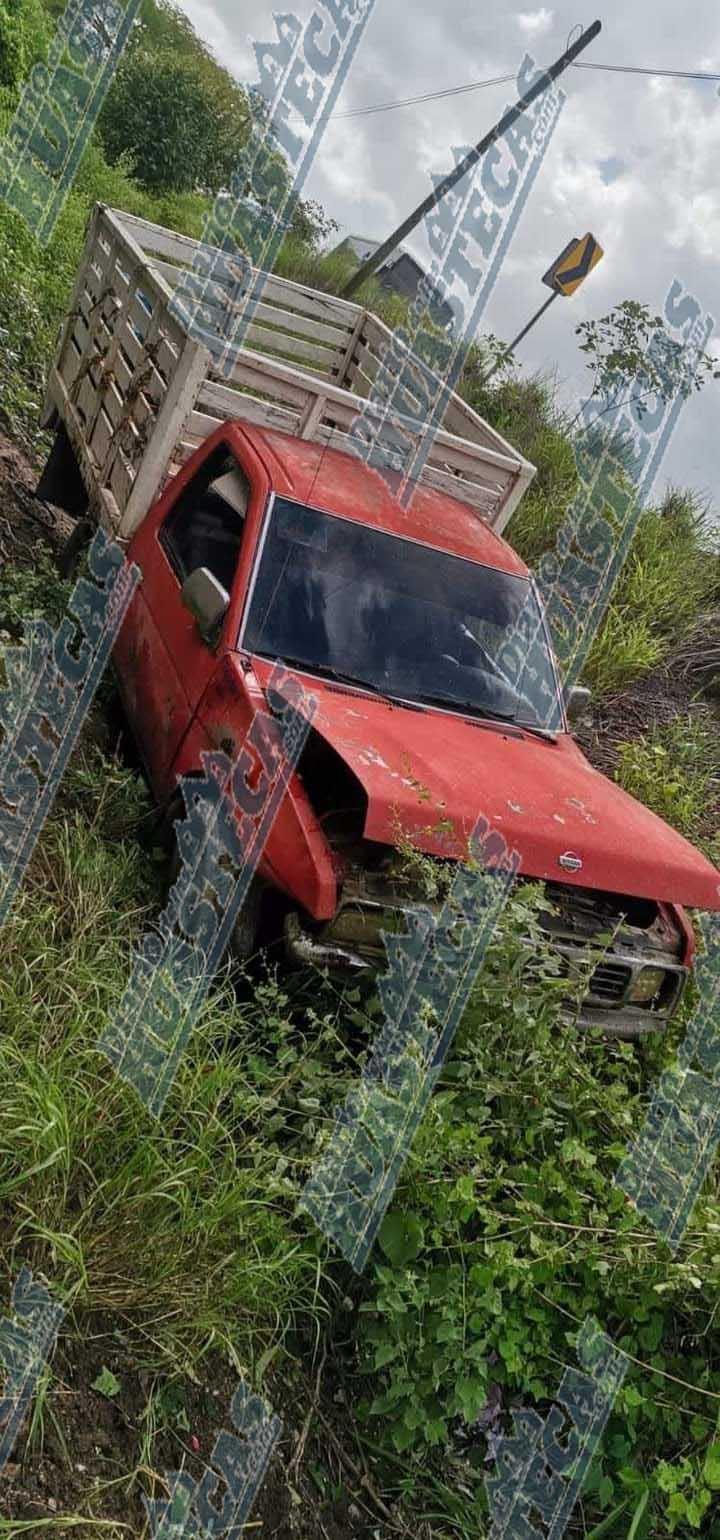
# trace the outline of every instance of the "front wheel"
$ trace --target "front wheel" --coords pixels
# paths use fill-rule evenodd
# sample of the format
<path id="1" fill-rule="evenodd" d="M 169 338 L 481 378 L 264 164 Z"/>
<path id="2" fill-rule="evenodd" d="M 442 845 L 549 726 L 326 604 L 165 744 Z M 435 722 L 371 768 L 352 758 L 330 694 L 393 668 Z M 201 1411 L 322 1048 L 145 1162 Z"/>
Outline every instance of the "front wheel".
<path id="1" fill-rule="evenodd" d="M 267 887 L 258 876 L 254 875 L 239 913 L 236 917 L 227 952 L 238 965 L 245 966 L 258 953 L 264 899 Z M 155 844 L 167 850 L 168 860 L 166 887 L 166 899 L 179 877 L 182 864 L 174 828 L 174 821 L 183 817 L 183 808 L 175 802 L 160 820 L 155 831 Z"/>

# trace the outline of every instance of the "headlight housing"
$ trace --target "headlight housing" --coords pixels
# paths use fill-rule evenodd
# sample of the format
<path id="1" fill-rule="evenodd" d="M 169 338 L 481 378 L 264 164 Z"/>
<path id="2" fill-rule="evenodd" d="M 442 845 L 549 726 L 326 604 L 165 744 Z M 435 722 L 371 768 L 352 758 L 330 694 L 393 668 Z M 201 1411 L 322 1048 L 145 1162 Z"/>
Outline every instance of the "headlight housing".
<path id="1" fill-rule="evenodd" d="M 628 999 L 635 1003 L 649 1003 L 661 992 L 666 978 L 667 970 L 660 966 L 647 966 L 640 969 L 635 975 L 628 992 Z"/>

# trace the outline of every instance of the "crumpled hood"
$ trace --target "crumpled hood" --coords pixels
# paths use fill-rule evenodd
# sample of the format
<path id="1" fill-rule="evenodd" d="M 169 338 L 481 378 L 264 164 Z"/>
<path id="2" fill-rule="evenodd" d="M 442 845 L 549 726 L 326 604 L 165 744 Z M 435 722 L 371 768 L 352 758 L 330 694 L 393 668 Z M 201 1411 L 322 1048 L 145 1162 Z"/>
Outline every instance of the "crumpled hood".
<path id="1" fill-rule="evenodd" d="M 556 744 L 537 736 L 436 711 L 402 707 L 303 675 L 303 684 L 319 701 L 312 725 L 348 764 L 367 793 L 366 838 L 393 844 L 402 829 L 427 853 L 462 858 L 478 817 L 482 816 L 520 853 L 522 875 L 674 903 L 705 910 L 720 910 L 720 872 L 678 833 L 592 767 L 571 738 L 563 735 Z M 257 658 L 252 661 L 263 687 L 269 678 L 270 667 Z M 573 872 L 559 862 L 567 854 L 581 859 L 582 866 Z"/>

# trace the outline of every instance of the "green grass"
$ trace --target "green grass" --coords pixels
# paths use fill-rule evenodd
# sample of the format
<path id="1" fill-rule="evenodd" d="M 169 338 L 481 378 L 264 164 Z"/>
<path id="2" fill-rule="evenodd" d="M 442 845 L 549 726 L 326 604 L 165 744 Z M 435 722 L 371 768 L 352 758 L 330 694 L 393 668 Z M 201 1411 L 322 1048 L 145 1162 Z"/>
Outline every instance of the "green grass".
<path id="1" fill-rule="evenodd" d="M 226 975 L 217 980 L 192 1037 L 161 1124 L 156 1124 L 96 1049 L 97 1040 L 129 974 L 133 947 L 162 902 L 162 873 L 137 843 L 136 830 L 150 806 L 141 783 L 106 751 L 107 734 L 97 713 L 69 771 L 11 919 L 0 934 L 0 1072 L 5 1086 L 0 1138 L 0 1203 L 6 1295 L 23 1259 L 39 1265 L 69 1309 L 78 1336 L 92 1316 L 111 1311 L 133 1335 L 137 1359 L 164 1382 L 184 1369 L 197 1378 L 209 1353 L 218 1349 L 261 1379 L 264 1367 L 321 1336 L 341 1364 L 375 1481 L 442 1534 L 483 1534 L 482 1457 L 449 1458 L 443 1442 L 461 1414 L 476 1415 L 489 1383 L 501 1383 L 505 1399 L 546 1405 L 573 1355 L 573 1332 L 589 1309 L 636 1360 L 570 1531 L 625 1536 L 639 1513 L 633 1540 L 673 1530 L 681 1540 L 694 1534 L 720 1402 L 720 1202 L 714 1173 L 676 1259 L 612 1187 L 613 1174 L 682 1028 L 646 1049 L 576 1038 L 558 1019 L 557 989 L 540 945 L 530 960 L 518 932 L 537 923 L 528 897 L 521 899 L 484 972 L 392 1206 L 422 1244 L 401 1263 L 393 1256 L 392 1223 L 358 1286 L 295 1206 L 306 1175 L 373 1032 L 357 996 L 274 978 L 233 991 Z M 148 195 L 91 145 L 48 250 L 40 250 L 16 215 L 0 208 L 0 420 L 32 449 L 43 444 L 36 427 L 44 374 L 81 250 L 86 216 L 97 198 L 197 236 L 207 201 L 198 195 Z M 660 664 L 718 598 L 720 566 L 703 507 L 678 491 L 643 513 L 636 540 L 588 662 L 585 676 L 599 694 L 610 694 Z M 462 392 L 539 470 L 514 518 L 508 536 L 531 563 L 550 547 L 577 487 L 572 444 L 548 379 L 483 381 L 484 340 L 470 352 Z M 618 777 L 628 790 L 711 851 L 706 810 L 717 789 L 716 731 L 701 714 L 621 749 Z M 68 595 L 42 554 L 33 570 L 5 568 L 0 575 L 0 629 L 17 640 L 30 613 L 60 617 Z M 288 240 L 276 270 L 332 294 L 347 281 L 347 260 Z M 371 282 L 360 296 L 393 327 L 407 316 L 404 303 Z M 47 1532 L 120 1533 L 77 1515 L 56 1516 Z M 41 1523 L 1 1520 L 0 1537 L 40 1532 Z M 348 1289 L 364 1306 L 356 1317 L 341 1312 Z M 52 1397 L 37 1411 L 37 1434 Z"/>
<path id="2" fill-rule="evenodd" d="M 638 739 L 620 744 L 617 778 L 625 789 L 691 840 L 706 847 L 711 858 L 720 862 L 720 778 L 717 747 L 717 720 L 707 711 L 691 717 L 678 717 L 667 726 Z"/>
<path id="3" fill-rule="evenodd" d="M 296 1326 L 317 1321 L 326 1309 L 326 1296 L 318 1287 L 318 1256 L 326 1249 L 309 1227 L 293 1218 L 313 1130 L 309 1104 L 303 1117 L 303 1090 L 321 1070 L 330 1096 L 338 1074 L 352 1071 L 353 1049 L 343 1036 L 333 995 L 327 996 L 328 1015 L 318 1014 L 318 996 L 294 1012 L 273 979 L 241 996 L 222 974 L 201 1013 L 161 1123 L 156 1123 L 95 1047 L 129 974 L 133 948 L 149 918 L 162 908 L 165 873 L 142 848 L 136 835 L 151 809 L 143 782 L 108 754 L 102 712 L 97 708 L 71 763 L 10 918 L 0 933 L 0 1075 L 6 1088 L 0 1135 L 0 1222 L 12 1241 L 3 1248 L 8 1280 L 26 1257 L 45 1267 L 61 1297 L 83 1311 L 120 1310 L 146 1331 L 149 1363 L 196 1363 L 211 1344 L 251 1364 Z M 6 567 L 0 576 L 0 630 L 18 640 L 22 610 L 58 621 L 69 587 L 59 582 L 42 552 L 32 570 Z"/>
<path id="4" fill-rule="evenodd" d="M 239 996 L 219 977 L 197 1024 L 161 1123 L 157 1125 L 97 1051 L 96 1042 L 129 974 L 133 946 L 162 901 L 162 872 L 135 839 L 149 803 L 141 781 L 107 754 L 98 714 L 72 762 L 13 914 L 0 935 L 0 1073 L 5 1088 L 0 1136 L 0 1203 L 6 1295 L 23 1259 L 40 1268 L 70 1311 L 70 1331 L 82 1336 L 93 1317 L 114 1315 L 132 1341 L 135 1361 L 159 1377 L 156 1394 L 182 1371 L 201 1381 L 207 1355 L 218 1350 L 256 1377 L 319 1338 L 347 1369 L 347 1393 L 376 1485 L 443 1533 L 483 1534 L 482 1463 L 463 1471 L 458 1493 L 442 1445 L 461 1413 L 473 1420 L 492 1382 L 526 1405 L 551 1397 L 572 1354 L 572 1332 L 589 1308 L 639 1362 L 616 1409 L 607 1443 L 587 1488 L 585 1513 L 597 1525 L 640 1482 L 651 1488 L 653 1524 L 663 1525 L 668 1492 L 654 1480 L 656 1460 L 690 1459 L 694 1482 L 679 1493 L 705 1492 L 701 1471 L 720 1398 L 720 1349 L 714 1330 L 720 1207 L 715 1179 L 699 1205 L 680 1255 L 674 1260 L 612 1185 L 613 1172 L 642 1115 L 642 1102 L 673 1044 L 634 1048 L 579 1039 L 559 1021 L 554 966 L 539 940 L 533 895 L 520 895 L 480 977 L 467 1016 L 402 1178 L 383 1239 L 359 1285 L 296 1205 L 299 1193 L 374 1030 L 355 991 L 339 996 L 314 981 L 248 983 Z M 18 604 L 57 615 L 64 594 L 41 561 L 32 573 L 5 572 L 0 590 L 0 625 L 17 630 Z M 410 1216 L 417 1247 L 396 1253 L 392 1227 Z M 348 1291 L 363 1306 L 356 1318 L 342 1305 Z M 700 739 L 682 749 L 697 769 Z M 61 1415 L 50 1394 L 38 1416 Z"/>
<path id="5" fill-rule="evenodd" d="M 291 1221 L 295 1188 L 291 1158 L 284 1167 L 275 1144 L 262 1138 L 263 1114 L 278 1087 L 293 1074 L 275 1018 L 282 999 L 271 991 L 243 1008 L 221 987 L 203 1011 L 161 1125 L 156 1124 L 97 1051 L 96 1042 L 128 974 L 131 950 L 149 906 L 156 911 L 160 899 L 146 858 L 132 839 L 114 837 L 113 825 L 136 809 L 135 778 L 97 761 L 91 779 L 81 760 L 67 786 L 71 800 L 76 787 L 85 810 L 54 818 L 41 841 L 17 910 L 0 937 L 0 1074 L 7 1089 L 0 1139 L 0 1211 L 15 1213 L 13 1242 L 4 1260 L 13 1273 L 21 1256 L 41 1257 L 61 1296 L 84 1310 L 112 1310 L 142 1323 L 159 1356 L 194 1363 L 212 1342 L 252 1361 L 305 1312 L 321 1308 L 316 1293 L 317 1247 Z"/>
<path id="6" fill-rule="evenodd" d="M 639 519 L 633 543 L 604 620 L 590 650 L 583 677 L 599 695 L 617 691 L 665 661 L 690 633 L 720 584 L 720 559 L 717 528 L 712 526 L 706 505 L 691 492 L 670 491 L 659 506 L 645 509 Z"/>

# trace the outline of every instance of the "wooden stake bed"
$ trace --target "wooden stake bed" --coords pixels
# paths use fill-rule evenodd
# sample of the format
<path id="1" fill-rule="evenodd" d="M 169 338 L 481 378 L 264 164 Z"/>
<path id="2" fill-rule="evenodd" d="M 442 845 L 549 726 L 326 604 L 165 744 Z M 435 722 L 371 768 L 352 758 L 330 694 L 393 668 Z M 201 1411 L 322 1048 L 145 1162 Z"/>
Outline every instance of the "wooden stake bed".
<path id="1" fill-rule="evenodd" d="M 43 425 L 63 423 L 73 444 L 94 513 L 106 528 L 123 541 L 132 535 L 166 480 L 221 422 L 237 418 L 355 453 L 348 431 L 359 414 L 368 410 L 367 398 L 394 334 L 365 308 L 271 275 L 265 275 L 261 295 L 228 379 L 217 374 L 209 348 L 189 335 L 170 305 L 183 270 L 191 266 L 201 243 L 125 213 L 96 205 L 89 225 L 84 254 L 47 387 Z M 470 505 L 496 532 L 502 532 L 536 470 L 455 393 L 450 393 L 421 476 L 422 483 L 450 493 Z M 227 315 L 228 291 L 217 282 L 209 312 Z M 417 441 L 423 436 L 424 424 L 404 417 L 403 425 Z"/>

